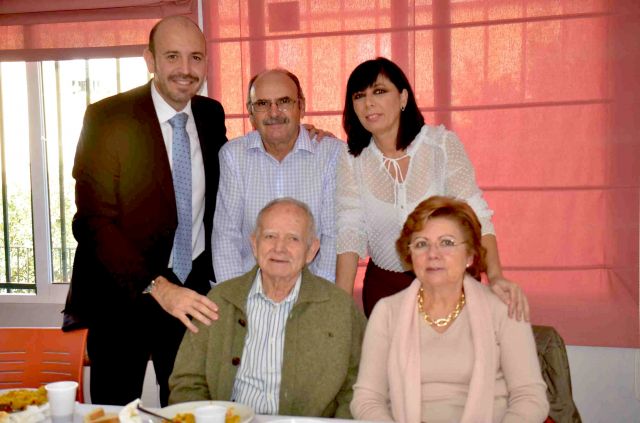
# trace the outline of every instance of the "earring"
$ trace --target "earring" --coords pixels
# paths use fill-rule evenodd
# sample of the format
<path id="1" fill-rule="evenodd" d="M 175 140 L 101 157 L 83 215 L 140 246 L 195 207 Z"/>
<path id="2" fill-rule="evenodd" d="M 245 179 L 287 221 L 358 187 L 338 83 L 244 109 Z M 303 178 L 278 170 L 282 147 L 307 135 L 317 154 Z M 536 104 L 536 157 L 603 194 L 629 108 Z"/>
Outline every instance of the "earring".
<path id="1" fill-rule="evenodd" d="M 402 105 L 404 106 L 401 106 L 401 111 L 402 113 L 405 109 L 406 105 Z"/>

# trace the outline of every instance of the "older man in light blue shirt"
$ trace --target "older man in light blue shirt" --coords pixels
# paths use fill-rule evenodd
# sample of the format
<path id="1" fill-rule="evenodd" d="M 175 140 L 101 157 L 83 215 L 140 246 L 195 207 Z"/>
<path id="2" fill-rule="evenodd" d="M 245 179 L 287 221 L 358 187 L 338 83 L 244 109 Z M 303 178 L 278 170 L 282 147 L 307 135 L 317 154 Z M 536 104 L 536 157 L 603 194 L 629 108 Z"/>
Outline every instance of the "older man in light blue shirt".
<path id="1" fill-rule="evenodd" d="M 217 281 L 221 282 L 242 275 L 256 264 L 251 250 L 250 239 L 258 213 L 270 200 L 282 197 L 291 197 L 306 203 L 313 213 L 321 247 L 309 269 L 315 274 L 331 281 L 335 280 L 336 242 L 334 205 L 337 161 L 344 143 L 334 138 L 326 137 L 320 142 L 311 140 L 308 131 L 299 124 L 305 112 L 304 96 L 297 77 L 284 69 L 272 69 L 256 75 L 249 84 L 247 107 L 255 130 L 242 137 L 231 140 L 219 152 L 220 176 L 212 238 L 213 265 Z"/>

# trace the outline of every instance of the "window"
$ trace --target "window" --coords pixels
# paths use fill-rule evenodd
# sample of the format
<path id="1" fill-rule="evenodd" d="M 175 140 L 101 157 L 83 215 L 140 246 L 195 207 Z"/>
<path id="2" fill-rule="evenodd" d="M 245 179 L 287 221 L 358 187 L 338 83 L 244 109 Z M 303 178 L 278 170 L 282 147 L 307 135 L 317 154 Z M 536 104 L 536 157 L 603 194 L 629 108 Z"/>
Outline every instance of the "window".
<path id="1" fill-rule="evenodd" d="M 29 168 L 29 129 L 27 120 L 28 112 L 26 69 L 25 63 L 2 63 L 0 67 L 0 93 L 1 99 L 0 108 L 2 119 L 0 126 L 2 130 L 0 134 L 2 194 L 1 202 L 2 208 L 2 227 L 0 251 L 4 265 L 0 269 L 0 274 L 6 292 L 27 292 L 35 288 L 34 255 L 32 226 L 32 204 Z"/>
<path id="2" fill-rule="evenodd" d="M 0 163 L 0 203 L 3 213 L 0 219 L 1 230 L 0 302 L 59 303 L 64 302 L 76 244 L 71 233 L 71 219 L 74 213 L 74 187 L 71 172 L 75 149 L 86 104 L 143 83 L 149 79 L 142 58 L 113 59 L 139 55 L 147 43 L 150 30 L 159 19 L 171 15 L 185 15 L 197 22 L 199 1 L 185 0 L 124 0 L 115 2 L 96 0 L 58 0 L 54 2 L 26 2 L 22 0 L 1 0 L 0 6 L 0 149 L 3 153 Z M 80 57 L 89 60 L 71 60 Z"/>
<path id="3" fill-rule="evenodd" d="M 142 84 L 149 79 L 144 59 L 136 58 L 45 61 L 36 63 L 14 62 L 0 64 L 1 97 L 0 122 L 0 136 L 2 180 L 2 216 L 1 251 L 4 265 L 0 267 L 0 294 L 20 294 L 31 296 L 45 292 L 44 297 L 60 297 L 67 287 L 54 285 L 67 284 L 70 280 L 76 243 L 71 230 L 72 217 L 75 212 L 74 195 L 74 182 L 71 174 L 76 145 L 82 125 L 82 118 L 88 104 Z"/>

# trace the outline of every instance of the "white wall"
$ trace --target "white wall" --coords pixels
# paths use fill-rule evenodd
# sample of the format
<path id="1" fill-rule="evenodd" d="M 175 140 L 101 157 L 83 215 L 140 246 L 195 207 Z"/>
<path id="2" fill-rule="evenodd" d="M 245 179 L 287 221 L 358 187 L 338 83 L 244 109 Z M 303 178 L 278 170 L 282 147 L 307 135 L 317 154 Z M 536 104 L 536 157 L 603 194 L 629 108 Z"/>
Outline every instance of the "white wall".
<path id="1" fill-rule="evenodd" d="M 574 400 L 585 423 L 640 423 L 640 349 L 568 346 L 567 350 L 570 364 Z"/>
<path id="2" fill-rule="evenodd" d="M 160 408 L 159 387 L 155 379 L 155 374 L 152 363 L 150 360 L 148 363 L 144 381 L 143 390 L 141 401 L 145 407 L 156 408 Z M 84 367 L 83 380 L 83 391 L 85 404 L 91 402 L 89 385 L 90 381 L 90 367 Z"/>

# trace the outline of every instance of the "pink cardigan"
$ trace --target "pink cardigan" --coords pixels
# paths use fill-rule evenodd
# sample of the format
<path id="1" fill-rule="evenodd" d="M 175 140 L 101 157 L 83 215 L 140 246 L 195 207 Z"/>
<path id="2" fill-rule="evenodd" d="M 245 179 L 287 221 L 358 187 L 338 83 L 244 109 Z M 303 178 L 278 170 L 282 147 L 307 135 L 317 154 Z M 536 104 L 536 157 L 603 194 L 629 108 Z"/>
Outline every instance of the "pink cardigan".
<path id="1" fill-rule="evenodd" d="M 408 288 L 392 297 L 381 300 L 374 310 L 367 328 L 358 380 L 354 387 L 354 398 L 350 408 L 355 419 L 380 420 L 392 420 L 405 423 L 421 423 L 421 377 L 420 366 L 421 360 L 419 324 L 424 324 L 417 310 L 417 294 L 421 283 L 416 279 Z M 475 359 L 466 403 L 461 422 L 493 422 L 494 387 L 497 371 L 496 364 L 496 338 L 492 316 L 492 308 L 487 297 L 486 288 L 470 276 L 466 276 L 463 283 L 466 297 L 466 305 L 469 315 Z M 387 367 L 386 386 L 369 386 L 362 374 L 373 369 Z M 367 337 L 373 337 L 370 342 L 388 342 L 388 354 L 385 362 L 378 357 L 367 354 Z M 537 391 L 538 414 L 546 416 L 548 408 L 544 391 L 546 387 L 540 375 Z M 390 411 L 386 403 L 390 403 Z"/>

